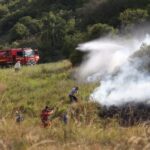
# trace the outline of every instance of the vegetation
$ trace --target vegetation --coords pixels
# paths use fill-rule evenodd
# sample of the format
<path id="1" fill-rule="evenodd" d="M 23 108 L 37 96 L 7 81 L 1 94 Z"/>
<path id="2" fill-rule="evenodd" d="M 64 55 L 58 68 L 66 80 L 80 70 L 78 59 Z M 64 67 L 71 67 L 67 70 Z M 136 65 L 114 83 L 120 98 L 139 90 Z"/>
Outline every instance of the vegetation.
<path id="1" fill-rule="evenodd" d="M 65 150 L 73 149 L 77 150 L 90 149 L 101 149 L 106 150 L 111 149 L 120 150 L 132 149 L 139 150 L 143 149 L 146 150 L 150 149 L 149 138 L 150 138 L 149 127 L 149 122 L 139 124 L 129 127 L 124 127 L 119 124 L 115 113 L 112 118 L 108 117 L 99 118 L 102 111 L 102 107 L 95 103 L 89 100 L 89 94 L 95 88 L 97 83 L 81 83 L 76 81 L 72 74 L 74 73 L 77 68 L 72 68 L 72 66 L 80 63 L 84 54 L 76 50 L 77 45 L 84 42 L 107 35 L 119 34 L 123 30 L 129 35 L 131 30 L 137 26 L 146 24 L 150 19 L 150 5 L 148 0 L 0 0 L 0 46 L 2 50 L 8 47 L 27 47 L 38 48 L 40 52 L 40 60 L 43 64 L 28 67 L 24 66 L 19 72 L 15 72 L 13 68 L 1 69 L 0 72 L 0 149 L 9 150 L 23 150 L 58 149 Z M 48 128 L 41 127 L 40 113 L 45 105 L 47 105 L 55 108 L 55 112 L 53 116 L 52 126 Z M 80 88 L 78 97 L 80 103 L 72 104 L 69 103 L 68 94 L 71 88 L 77 84 Z M 140 51 L 135 54 L 135 59 L 145 59 L 145 53 L 149 55 L 149 47 L 142 47 L 143 51 Z M 15 120 L 15 113 L 19 108 L 22 112 L 25 120 L 19 124 Z M 69 118 L 69 122 L 65 126 L 61 116 L 67 111 Z M 149 59 L 143 68 L 149 68 Z M 57 63 L 52 61 L 58 61 Z"/>
<path id="2" fill-rule="evenodd" d="M 23 67 L 20 72 L 15 72 L 13 68 L 0 70 L 0 91 L 1 95 L 0 100 L 1 105 L 0 106 L 0 149 L 26 150 L 27 149 L 33 150 L 42 149 L 73 149 L 77 150 L 88 149 L 127 149 L 131 148 L 139 150 L 142 148 L 149 149 L 149 129 L 147 124 L 143 124 L 126 128 L 120 126 L 115 118 L 107 118 L 101 119 L 98 114 L 101 109 L 97 104 L 89 101 L 89 93 L 96 87 L 96 83 L 91 84 L 87 83 L 78 83 L 73 79 L 72 74 L 75 70 L 71 66 L 70 62 L 65 60 L 57 63 L 53 63 L 38 65 L 37 66 Z M 45 105 L 47 105 L 55 108 L 55 112 L 53 117 L 52 126 L 48 128 L 43 128 L 41 125 L 40 115 L 41 111 Z M 78 85 L 80 87 L 78 95 L 79 103 L 69 104 L 68 93 L 74 85 Z M 15 111 L 19 109 L 23 112 L 24 120 L 20 124 L 15 122 Z M 69 119 L 68 124 L 64 124 L 60 116 L 65 112 L 68 112 Z"/>
<path id="3" fill-rule="evenodd" d="M 53 1 L 45 0 L 4 0 L 0 2 L 0 44 L 2 48 L 9 47 L 27 47 L 39 48 L 41 55 L 41 62 L 48 62 L 62 59 L 66 58 L 71 60 L 73 64 L 79 63 L 82 57 L 75 57 L 80 55 L 75 49 L 79 43 L 84 42 L 98 38 L 107 34 L 114 34 L 122 32 L 122 28 L 130 34 L 130 30 L 136 27 L 136 25 L 142 25 L 149 21 L 150 16 L 150 12 L 149 1 L 145 0 L 82 0 L 51 0 Z"/>

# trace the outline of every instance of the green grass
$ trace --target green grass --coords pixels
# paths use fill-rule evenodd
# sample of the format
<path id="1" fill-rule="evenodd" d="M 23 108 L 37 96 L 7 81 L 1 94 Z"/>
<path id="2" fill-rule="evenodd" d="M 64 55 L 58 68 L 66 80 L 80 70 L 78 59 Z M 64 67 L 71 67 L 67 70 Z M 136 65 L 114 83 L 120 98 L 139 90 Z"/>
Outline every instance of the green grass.
<path id="1" fill-rule="evenodd" d="M 5 69 L 0 69 L 0 149 L 9 150 L 42 150 L 40 149 L 49 150 L 54 150 L 58 149 L 63 150 L 71 149 L 76 150 L 101 150 L 110 149 L 123 150 L 132 148 L 137 150 L 138 149 L 146 147 L 148 149 L 149 134 L 145 131 L 145 127 L 139 126 L 124 128 L 119 126 L 116 120 L 113 119 L 109 120 L 103 120 L 98 117 L 97 103 L 89 102 L 89 94 L 93 91 L 96 86 L 96 83 L 80 83 L 75 80 L 72 75 L 75 70 L 67 60 L 64 61 L 27 67 L 23 67 L 20 72 L 15 72 L 13 68 Z M 40 120 L 40 113 L 45 105 L 53 106 L 56 110 L 53 119 L 51 128 L 42 128 Z M 79 94 L 78 92 L 79 103 L 75 104 L 69 104 L 68 94 L 71 88 L 76 85 L 79 86 Z M 15 110 L 19 108 L 22 109 L 25 120 L 20 124 L 15 123 Z M 60 118 L 61 113 L 68 111 L 69 120 L 68 124 L 64 125 Z"/>

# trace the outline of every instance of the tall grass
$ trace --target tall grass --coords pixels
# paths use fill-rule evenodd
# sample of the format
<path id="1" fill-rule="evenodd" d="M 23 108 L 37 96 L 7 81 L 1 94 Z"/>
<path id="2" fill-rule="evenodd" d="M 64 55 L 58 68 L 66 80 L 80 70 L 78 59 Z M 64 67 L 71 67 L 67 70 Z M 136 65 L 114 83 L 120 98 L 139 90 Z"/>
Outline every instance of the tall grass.
<path id="1" fill-rule="evenodd" d="M 66 59 L 64 61 L 27 67 L 23 67 L 20 72 L 15 72 L 13 68 L 5 69 L 0 69 L 0 149 L 21 150 L 42 150 L 40 149 L 49 150 L 54 150 L 58 149 L 63 150 L 71 149 L 76 150 L 87 150 L 94 149 L 92 150 L 114 149 L 119 150 L 132 148 L 133 149 L 140 149 L 141 147 L 147 149 L 150 147 L 149 142 L 149 124 L 145 129 L 145 126 L 139 126 L 124 128 L 119 126 L 116 120 L 112 119 L 101 120 L 98 116 L 97 104 L 90 102 L 88 98 L 90 92 L 96 87 L 96 83 L 89 84 L 83 83 L 78 83 L 73 79 L 72 74 L 74 70 Z M 40 113 L 45 105 L 53 106 L 55 108 L 55 113 L 53 117 L 52 126 L 48 128 L 44 128 L 41 126 Z M 79 92 L 78 97 L 80 101 L 76 104 L 69 104 L 68 93 L 73 86 L 79 85 Z M 20 108 L 24 116 L 24 121 L 19 124 L 15 123 L 15 111 Z M 62 112 L 67 112 L 69 119 L 67 126 L 64 124 L 61 118 Z"/>

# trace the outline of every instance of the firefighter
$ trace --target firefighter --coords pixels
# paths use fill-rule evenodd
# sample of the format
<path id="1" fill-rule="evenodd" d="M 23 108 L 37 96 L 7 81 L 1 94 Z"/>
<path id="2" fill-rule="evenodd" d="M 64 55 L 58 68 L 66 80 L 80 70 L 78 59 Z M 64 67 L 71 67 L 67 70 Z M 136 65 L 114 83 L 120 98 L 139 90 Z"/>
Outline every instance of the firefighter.
<path id="1" fill-rule="evenodd" d="M 17 73 L 21 68 L 21 65 L 20 61 L 17 61 L 15 64 L 14 68 Z"/>
<path id="2" fill-rule="evenodd" d="M 73 87 L 70 93 L 69 94 L 69 98 L 71 103 L 74 102 L 78 102 L 78 100 L 76 96 L 75 97 L 76 92 L 77 94 L 79 89 L 78 87 Z"/>
<path id="3" fill-rule="evenodd" d="M 41 119 L 43 127 L 47 127 L 51 125 L 51 118 L 50 118 L 53 113 L 54 113 L 54 109 L 52 108 L 47 107 L 49 106 L 44 106 L 46 107 L 42 110 L 41 115 Z"/>
<path id="4" fill-rule="evenodd" d="M 16 123 L 19 123 L 23 121 L 24 119 L 22 114 L 20 110 L 17 110 L 15 114 L 16 116 Z"/>
<path id="5" fill-rule="evenodd" d="M 68 122 L 68 116 L 67 112 L 64 112 L 62 115 L 62 120 L 64 123 L 65 124 L 69 123 Z"/>

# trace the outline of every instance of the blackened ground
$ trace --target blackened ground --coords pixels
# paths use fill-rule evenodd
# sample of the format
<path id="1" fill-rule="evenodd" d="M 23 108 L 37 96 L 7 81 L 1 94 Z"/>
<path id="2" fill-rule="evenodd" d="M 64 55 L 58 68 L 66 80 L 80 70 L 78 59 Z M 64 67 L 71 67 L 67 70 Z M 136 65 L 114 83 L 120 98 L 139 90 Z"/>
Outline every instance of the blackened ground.
<path id="1" fill-rule="evenodd" d="M 125 104 L 121 106 L 113 106 L 107 107 L 105 106 L 101 107 L 99 114 L 100 117 L 105 119 L 108 118 L 117 118 L 117 119 L 121 125 L 126 126 L 132 125 L 139 124 L 143 122 L 148 121 L 150 120 L 150 104 L 142 103 L 129 103 Z"/>

